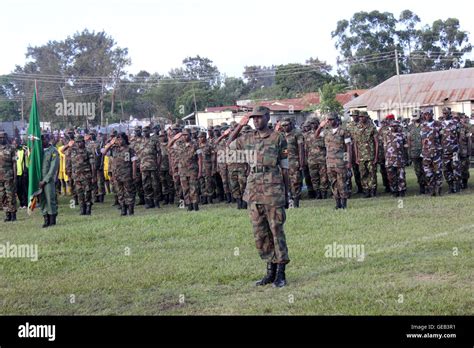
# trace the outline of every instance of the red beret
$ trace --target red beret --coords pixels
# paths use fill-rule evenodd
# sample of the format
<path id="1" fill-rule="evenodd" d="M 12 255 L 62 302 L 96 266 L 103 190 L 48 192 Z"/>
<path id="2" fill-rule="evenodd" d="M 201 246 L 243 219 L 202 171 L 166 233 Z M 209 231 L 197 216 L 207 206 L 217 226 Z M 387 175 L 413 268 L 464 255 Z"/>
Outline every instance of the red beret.
<path id="1" fill-rule="evenodd" d="M 390 114 L 386 116 L 385 119 L 388 120 L 394 120 L 395 118 L 396 117 L 392 114 Z"/>

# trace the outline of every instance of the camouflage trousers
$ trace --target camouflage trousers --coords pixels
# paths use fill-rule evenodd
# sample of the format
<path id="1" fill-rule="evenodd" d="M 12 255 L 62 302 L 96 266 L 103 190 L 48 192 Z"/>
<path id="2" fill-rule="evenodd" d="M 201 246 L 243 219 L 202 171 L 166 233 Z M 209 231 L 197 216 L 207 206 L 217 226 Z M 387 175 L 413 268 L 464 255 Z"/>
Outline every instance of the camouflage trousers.
<path id="1" fill-rule="evenodd" d="M 168 170 L 164 171 L 159 171 L 159 176 L 161 184 L 161 190 L 162 196 L 169 195 L 174 195 L 174 184 L 173 179 L 170 175 Z"/>
<path id="2" fill-rule="evenodd" d="M 303 176 L 307 187 L 308 193 L 314 192 L 315 190 L 315 188 L 313 186 L 313 185 L 310 172 L 309 165 L 305 165 L 303 169 Z"/>
<path id="3" fill-rule="evenodd" d="M 126 205 L 135 205 L 136 185 L 131 178 L 121 179 L 123 178 L 115 178 L 114 182 L 116 187 L 115 187 L 117 194 L 119 203 L 121 206 Z"/>
<path id="4" fill-rule="evenodd" d="M 342 168 L 327 168 L 328 173 L 328 177 L 331 187 L 332 192 L 335 199 L 345 198 L 349 198 L 349 189 L 347 181 L 348 169 Z"/>
<path id="5" fill-rule="evenodd" d="M 71 194 L 75 199 L 77 197 L 76 186 L 74 180 L 72 178 L 72 172 L 68 172 L 67 175 L 69 179 L 68 184 L 70 188 Z"/>
<path id="6" fill-rule="evenodd" d="M 379 156 L 379 158 L 378 162 L 380 167 L 380 171 L 382 178 L 383 185 L 385 188 L 389 188 L 390 186 L 388 179 L 386 166 L 385 165 L 385 158 Z"/>
<path id="7" fill-rule="evenodd" d="M 94 186 L 92 182 L 92 178 L 89 176 L 85 176 L 83 177 L 76 177 L 74 181 L 75 183 L 76 191 L 78 198 L 79 204 L 82 205 L 90 205 L 92 200 L 92 193 Z"/>
<path id="8" fill-rule="evenodd" d="M 323 192 L 328 191 L 329 187 L 326 164 L 322 162 L 309 162 L 308 164 L 311 181 L 313 188 L 318 191 L 318 190 Z"/>
<path id="9" fill-rule="evenodd" d="M 229 177 L 228 169 L 226 165 L 218 165 L 217 169 L 222 181 L 223 189 L 225 194 L 229 193 L 230 192 Z"/>
<path id="10" fill-rule="evenodd" d="M 173 172 L 172 178 L 174 183 L 174 191 L 177 198 L 179 199 L 183 196 L 183 192 L 182 185 L 180 179 L 179 173 L 178 172 L 178 168 L 175 168 Z"/>
<path id="11" fill-rule="evenodd" d="M 105 184 L 105 180 L 104 171 L 99 169 L 97 171 L 97 180 L 95 184 L 94 183 L 93 196 L 94 198 L 100 195 L 105 195 L 106 193 Z"/>
<path id="12" fill-rule="evenodd" d="M 440 155 L 433 157 L 427 157 L 423 158 L 423 171 L 425 176 L 426 182 L 426 186 L 431 190 L 437 187 L 441 187 L 442 183 L 442 159 Z"/>
<path id="13" fill-rule="evenodd" d="M 352 171 L 355 182 L 358 190 L 360 190 L 362 189 L 361 176 L 359 168 L 359 164 L 358 166 L 354 161 L 355 160 L 354 158 L 352 165 Z M 349 190 L 352 191 L 352 180 L 350 180 L 349 183 Z"/>
<path id="14" fill-rule="evenodd" d="M 148 200 L 156 200 L 160 198 L 161 194 L 161 188 L 159 187 L 159 183 L 158 172 L 155 170 L 142 170 L 141 173 L 142 185 L 144 193 L 144 198 Z"/>
<path id="15" fill-rule="evenodd" d="M 291 196 L 291 198 L 298 198 L 298 200 L 301 196 L 302 180 L 302 173 L 300 169 L 298 167 L 294 166 L 290 166 L 288 170 L 289 184 L 289 188 Z"/>
<path id="16" fill-rule="evenodd" d="M 246 172 L 246 168 L 241 166 L 242 167 L 229 167 L 230 187 L 233 199 L 242 199 L 246 186 L 247 180 Z"/>
<path id="17" fill-rule="evenodd" d="M 183 193 L 184 201 L 185 204 L 188 205 L 192 203 L 199 203 L 199 183 L 197 173 L 192 173 L 194 174 L 184 176 L 180 176 L 180 180 Z"/>
<path id="18" fill-rule="evenodd" d="M 469 173 L 470 165 L 470 158 L 468 157 L 462 157 L 460 158 L 461 166 L 461 176 L 462 180 L 468 180 L 470 176 L 470 171 Z"/>
<path id="19" fill-rule="evenodd" d="M 288 255 L 288 250 L 283 226 L 286 220 L 286 215 L 284 207 L 277 207 L 269 205 L 251 203 L 250 206 L 249 213 L 252 224 L 256 247 L 260 257 L 267 262 L 285 264 L 290 262 Z"/>
<path id="20" fill-rule="evenodd" d="M 362 187 L 363 190 L 366 191 L 374 189 L 376 189 L 377 180 L 376 171 L 376 164 L 373 163 L 373 161 L 360 161 L 359 166 L 360 179 Z"/>
<path id="21" fill-rule="evenodd" d="M 424 173 L 423 168 L 423 159 L 420 157 L 416 158 L 412 158 L 411 160 L 413 164 L 414 169 L 417 179 L 418 184 L 423 186 L 426 185 Z"/>
<path id="22" fill-rule="evenodd" d="M 443 155 L 443 174 L 446 181 L 450 186 L 459 183 L 461 180 L 461 163 L 457 153 L 455 154 L 447 154 Z"/>
<path id="23" fill-rule="evenodd" d="M 142 178 L 141 172 L 138 168 L 138 164 L 137 163 L 136 177 L 133 181 L 134 187 L 135 185 L 135 191 L 138 195 L 139 198 L 142 199 L 144 198 L 144 194 Z"/>
<path id="24" fill-rule="evenodd" d="M 215 178 L 211 175 L 203 175 L 199 180 L 200 187 L 200 191 L 202 196 L 210 197 L 213 196 L 215 188 Z"/>
<path id="25" fill-rule="evenodd" d="M 388 181 L 389 179 L 390 187 L 392 192 L 399 192 L 406 191 L 406 178 L 405 169 L 404 167 L 388 166 L 387 169 Z"/>
<path id="26" fill-rule="evenodd" d="M 0 181 L 0 200 L 2 207 L 5 212 L 14 213 L 17 211 L 16 202 L 16 189 L 13 178 L 12 180 L 4 180 Z"/>

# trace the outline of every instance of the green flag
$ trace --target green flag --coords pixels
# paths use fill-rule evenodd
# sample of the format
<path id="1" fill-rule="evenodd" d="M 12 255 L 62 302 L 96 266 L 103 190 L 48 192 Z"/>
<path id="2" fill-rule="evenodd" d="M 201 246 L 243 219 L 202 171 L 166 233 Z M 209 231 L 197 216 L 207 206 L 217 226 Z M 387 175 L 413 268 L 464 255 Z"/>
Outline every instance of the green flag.
<path id="1" fill-rule="evenodd" d="M 28 212 L 31 213 L 34 209 L 36 205 L 36 195 L 35 194 L 38 190 L 42 175 L 42 165 L 43 151 L 42 147 L 40 123 L 37 105 L 37 97 L 36 84 L 33 96 L 30 115 L 28 131 L 28 147 L 30 155 L 29 160 L 28 175 L 29 173 L 28 194 Z"/>

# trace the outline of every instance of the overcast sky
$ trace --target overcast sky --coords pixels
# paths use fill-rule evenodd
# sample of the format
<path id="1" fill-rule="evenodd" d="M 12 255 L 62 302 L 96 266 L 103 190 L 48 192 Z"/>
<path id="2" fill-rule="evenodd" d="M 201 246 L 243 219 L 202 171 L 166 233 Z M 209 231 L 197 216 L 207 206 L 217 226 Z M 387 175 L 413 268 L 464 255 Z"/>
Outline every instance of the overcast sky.
<path id="1" fill-rule="evenodd" d="M 350 19 L 354 12 L 376 10 L 393 12 L 397 18 L 402 10 L 409 9 L 418 14 L 423 23 L 431 23 L 435 20 L 455 17 L 459 19 L 462 28 L 470 33 L 470 41 L 474 43 L 474 1 L 461 0 L 452 2 L 433 0 L 428 3 L 409 0 L 386 1 L 374 0 L 344 1 L 278 0 L 161 0 L 116 1 L 90 0 L 75 1 L 55 0 L 2 0 L 0 15 L 0 74 L 10 73 L 16 64 L 24 64 L 27 46 L 44 45 L 48 40 L 62 40 L 72 34 L 85 28 L 97 31 L 104 30 L 115 39 L 119 46 L 128 48 L 132 63 L 128 70 L 132 74 L 142 70 L 164 74 L 172 68 L 179 67 L 185 57 L 199 55 L 211 58 L 220 71 L 230 76 L 241 76 L 245 65 L 266 65 L 292 63 L 304 63 L 308 57 L 318 57 L 335 66 L 337 52 L 330 34 L 339 19 Z"/>

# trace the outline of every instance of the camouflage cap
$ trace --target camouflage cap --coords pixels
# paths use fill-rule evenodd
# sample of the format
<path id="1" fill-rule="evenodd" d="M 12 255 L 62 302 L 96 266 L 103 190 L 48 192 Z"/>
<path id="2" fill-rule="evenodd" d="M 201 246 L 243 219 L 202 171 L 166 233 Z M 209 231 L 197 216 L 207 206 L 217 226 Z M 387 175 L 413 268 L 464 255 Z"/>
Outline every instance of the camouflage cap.
<path id="1" fill-rule="evenodd" d="M 76 142 L 84 142 L 85 140 L 84 141 L 84 136 L 82 135 L 78 135 L 75 139 Z"/>
<path id="2" fill-rule="evenodd" d="M 138 125 L 134 127 L 134 129 L 135 131 L 142 130 L 142 126 Z"/>
<path id="3" fill-rule="evenodd" d="M 198 137 L 201 138 L 207 138 L 207 133 L 205 132 L 199 132 Z"/>
<path id="4" fill-rule="evenodd" d="M 292 122 L 290 118 L 286 117 L 282 119 L 280 123 L 281 127 L 282 126 L 290 125 Z"/>
<path id="5" fill-rule="evenodd" d="M 160 124 L 157 124 L 153 126 L 153 129 L 157 130 L 161 130 L 161 128 Z"/>
<path id="6" fill-rule="evenodd" d="M 351 117 L 354 116 L 360 116 L 360 111 L 358 110 L 355 110 L 351 111 L 350 115 Z"/>
<path id="7" fill-rule="evenodd" d="M 326 116 L 326 119 L 329 120 L 339 119 L 339 116 L 337 112 L 330 112 L 332 113 L 328 113 Z"/>
<path id="8" fill-rule="evenodd" d="M 172 130 L 181 130 L 181 126 L 179 124 L 175 123 L 172 127 Z"/>
<path id="9" fill-rule="evenodd" d="M 143 126 L 143 130 L 151 131 L 149 130 L 151 130 L 150 126 L 145 126 L 144 128 Z"/>
<path id="10" fill-rule="evenodd" d="M 270 109 L 264 106 L 259 106 L 255 107 L 249 117 L 262 116 L 269 115 L 270 113 Z"/>
<path id="11" fill-rule="evenodd" d="M 192 134 L 195 134 L 199 132 L 197 128 L 195 127 L 193 127 L 190 129 Z"/>
<path id="12" fill-rule="evenodd" d="M 450 113 L 451 112 L 451 108 L 449 107 L 443 107 L 442 110 L 443 113 Z"/>
<path id="13" fill-rule="evenodd" d="M 222 122 L 221 125 L 221 127 L 225 127 L 229 125 L 225 122 Z"/>
<path id="14" fill-rule="evenodd" d="M 362 111 L 359 113 L 359 117 L 370 117 L 367 111 Z"/>
<path id="15" fill-rule="evenodd" d="M 184 128 L 181 132 L 182 134 L 186 134 L 190 135 L 191 134 L 191 130 L 188 128 Z"/>

